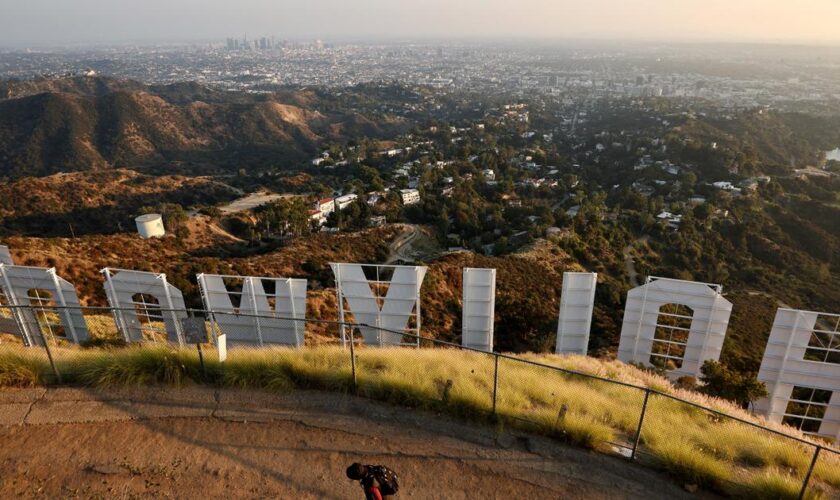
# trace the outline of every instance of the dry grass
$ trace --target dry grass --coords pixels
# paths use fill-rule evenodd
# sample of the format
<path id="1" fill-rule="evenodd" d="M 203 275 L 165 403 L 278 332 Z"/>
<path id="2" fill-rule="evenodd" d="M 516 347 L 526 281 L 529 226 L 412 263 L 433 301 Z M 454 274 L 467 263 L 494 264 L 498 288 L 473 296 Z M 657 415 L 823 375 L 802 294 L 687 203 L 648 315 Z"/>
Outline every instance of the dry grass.
<path id="1" fill-rule="evenodd" d="M 46 384 L 53 381 L 54 375 L 46 359 L 34 356 L 29 350 L 8 346 L 4 346 L 0 360 L 0 387 L 29 387 Z"/>
<path id="2" fill-rule="evenodd" d="M 654 393 L 650 398 L 641 437 L 641 455 L 680 480 L 725 493 L 765 498 L 788 498 L 797 491 L 814 451 L 811 447 Z M 304 349 L 271 348 L 255 349 L 231 348 L 226 364 L 219 364 L 212 349 L 208 349 L 206 372 L 201 369 L 196 351 L 147 346 L 107 349 L 81 349 L 64 347 L 54 349 L 65 383 L 108 387 L 143 384 L 178 385 L 204 383 L 282 391 L 304 388 L 350 392 L 354 390 L 349 351 L 331 345 Z M 502 357 L 499 366 L 496 407 L 498 419 L 506 425 L 546 434 L 583 446 L 608 451 L 617 443 L 629 444 L 635 434 L 644 395 L 642 390 Z M 407 406 L 434 409 L 473 419 L 485 420 L 493 413 L 494 361 L 490 356 L 453 349 L 361 349 L 356 350 L 357 392 L 363 396 Z M 727 403 L 675 390 L 665 379 L 616 362 L 580 357 L 533 356 L 534 360 L 637 385 L 650 387 L 757 421 Z M 22 386 L 55 382 L 43 351 L 7 348 L 0 350 L 0 384 Z M 816 488 L 837 494 L 840 483 L 840 455 L 824 452 L 811 479 Z"/>
<path id="3" fill-rule="evenodd" d="M 665 470 L 689 484 L 694 484 L 718 491 L 725 491 L 733 478 L 731 464 L 724 460 L 718 459 L 698 452 L 698 449 L 680 440 L 661 439 L 652 444 L 651 450 L 659 465 Z"/>
<path id="4" fill-rule="evenodd" d="M 802 481 L 801 477 L 794 477 L 782 470 L 767 469 L 764 473 L 755 475 L 751 480 L 749 484 L 749 492 L 742 495 L 747 498 L 766 500 L 791 500 L 798 499 L 802 485 Z M 824 497 L 821 493 L 814 491 L 806 493 L 804 499 L 814 500 Z"/>

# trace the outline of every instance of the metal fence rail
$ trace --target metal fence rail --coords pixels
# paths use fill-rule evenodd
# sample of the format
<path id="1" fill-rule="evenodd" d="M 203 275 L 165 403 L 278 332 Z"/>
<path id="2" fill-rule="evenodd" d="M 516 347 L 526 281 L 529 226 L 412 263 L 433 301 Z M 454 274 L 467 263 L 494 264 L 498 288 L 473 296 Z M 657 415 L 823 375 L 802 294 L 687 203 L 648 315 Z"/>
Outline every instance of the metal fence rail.
<path id="1" fill-rule="evenodd" d="M 130 321 L 145 343 L 173 347 L 173 351 L 197 350 L 205 380 L 210 380 L 205 361 L 218 360 L 217 341 L 225 334 L 227 351 L 224 383 L 246 385 L 244 375 L 258 373 L 267 387 L 299 386 L 352 391 L 361 396 L 393 401 L 408 406 L 444 408 L 455 413 L 479 415 L 642 462 L 673 472 L 688 482 L 720 491 L 749 495 L 773 486 L 793 498 L 840 497 L 840 452 L 828 444 L 790 434 L 655 389 L 507 354 L 486 352 L 406 331 L 380 330 L 401 336 L 420 348 L 399 347 L 382 349 L 365 346 L 359 329 L 377 327 L 349 322 L 290 318 L 271 314 L 261 315 L 188 309 L 176 310 L 160 309 L 139 315 L 137 310 L 102 307 L 74 308 L 75 317 L 83 317 L 89 340 L 81 344 L 73 342 L 61 320 L 71 308 L 56 306 L 0 306 L 0 355 L 42 356 L 59 383 L 103 348 L 117 357 L 128 343 L 125 329 Z M 184 339 L 168 334 L 164 318 L 178 314 Z M 260 324 L 261 335 L 242 336 L 252 324 Z M 296 333 L 306 337 L 306 348 L 294 343 Z M 22 320 L 26 322 L 29 337 L 19 332 Z M 270 339 L 287 339 L 285 346 Z M 248 366 L 238 372 L 227 368 Z M 348 335 L 342 343 L 342 331 Z"/>

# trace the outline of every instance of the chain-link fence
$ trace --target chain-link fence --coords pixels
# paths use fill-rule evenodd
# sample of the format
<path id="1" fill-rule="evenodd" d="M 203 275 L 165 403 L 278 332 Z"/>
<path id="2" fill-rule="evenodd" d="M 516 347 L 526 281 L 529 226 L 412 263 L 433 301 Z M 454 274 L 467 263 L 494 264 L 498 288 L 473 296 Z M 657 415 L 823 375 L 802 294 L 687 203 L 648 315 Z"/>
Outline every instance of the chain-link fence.
<path id="1" fill-rule="evenodd" d="M 804 498 L 806 492 L 815 497 L 825 490 L 826 473 L 814 471 L 812 463 L 815 454 L 824 449 L 819 445 L 712 409 L 659 392 L 650 391 L 643 419 L 637 453 L 641 461 L 646 460 L 683 478 L 689 483 L 719 491 L 727 491 L 743 496 L 755 496 L 772 492 L 773 498 Z"/>
<path id="2" fill-rule="evenodd" d="M 840 498 L 840 452 L 820 441 L 787 434 L 780 427 L 766 426 L 654 389 L 547 364 L 556 358 L 521 357 L 485 352 L 408 332 L 398 332 L 369 326 L 331 321 L 294 319 L 271 314 L 236 314 L 194 310 L 86 308 L 0 306 L 0 385 L 23 385 L 34 382 L 121 385 L 128 383 L 177 383 L 192 381 L 235 387 L 283 390 L 296 388 L 342 391 L 406 406 L 432 409 L 548 435 L 572 443 L 646 463 L 668 472 L 687 485 L 748 497 L 797 498 Z M 364 340 L 386 338 L 393 344 L 419 347 L 373 347 Z"/>
<path id="3" fill-rule="evenodd" d="M 503 355 L 499 355 L 497 411 L 500 417 L 517 421 L 542 432 L 582 445 L 629 456 L 641 412 L 644 394 L 636 387 L 614 381 L 561 369 L 536 362 Z"/>
<path id="4" fill-rule="evenodd" d="M 812 478 L 814 482 L 805 484 L 804 492 L 820 492 L 825 491 L 827 497 L 833 493 L 836 498 L 838 490 L 840 492 L 840 451 L 832 448 L 820 448 L 814 462 Z"/>

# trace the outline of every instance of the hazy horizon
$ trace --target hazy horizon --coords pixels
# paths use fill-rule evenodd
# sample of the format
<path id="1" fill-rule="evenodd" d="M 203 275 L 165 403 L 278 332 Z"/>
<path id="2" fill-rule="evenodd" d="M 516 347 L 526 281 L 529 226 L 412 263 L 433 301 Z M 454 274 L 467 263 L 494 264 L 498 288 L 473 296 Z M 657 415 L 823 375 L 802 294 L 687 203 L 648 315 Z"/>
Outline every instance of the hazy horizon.
<path id="1" fill-rule="evenodd" d="M 274 36 L 291 39 L 320 38 L 327 40 L 358 39 L 494 39 L 502 38 L 712 42 L 748 42 L 840 44 L 840 31 L 836 27 L 840 14 L 840 3 L 835 0 L 802 0 L 796 5 L 784 0 L 639 0 L 521 0 L 515 4 L 501 0 L 421 0 L 407 4 L 383 0 L 348 1 L 332 0 L 310 0 L 305 3 L 271 0 L 147 0 L 143 2 L 123 0 L 30 0 L 25 3 L 0 0 L 0 46 L 6 47 L 212 40 L 220 41 L 229 36 Z"/>

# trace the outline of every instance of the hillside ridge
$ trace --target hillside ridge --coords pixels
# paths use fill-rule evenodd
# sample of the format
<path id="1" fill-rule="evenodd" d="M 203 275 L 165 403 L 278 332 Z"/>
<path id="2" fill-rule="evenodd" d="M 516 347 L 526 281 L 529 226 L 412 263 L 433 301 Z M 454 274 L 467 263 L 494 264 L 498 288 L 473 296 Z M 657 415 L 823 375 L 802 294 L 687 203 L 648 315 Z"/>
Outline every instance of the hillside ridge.
<path id="1" fill-rule="evenodd" d="M 196 84 L 146 85 L 136 82 L 106 78 L 73 78 L 0 83 L 0 177 L 42 176 L 60 172 L 99 170 L 108 168 L 156 166 L 182 162 L 216 167 L 273 164 L 280 160 L 302 162 L 330 141 L 342 141 L 360 134 L 375 137 L 401 126 L 398 120 L 375 120 L 353 111 L 322 111 L 324 96 L 309 90 L 255 94 L 216 91 Z"/>

